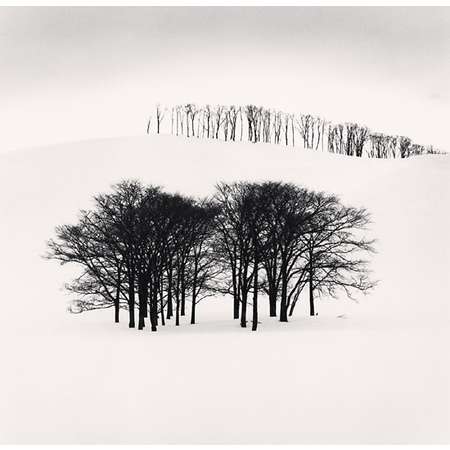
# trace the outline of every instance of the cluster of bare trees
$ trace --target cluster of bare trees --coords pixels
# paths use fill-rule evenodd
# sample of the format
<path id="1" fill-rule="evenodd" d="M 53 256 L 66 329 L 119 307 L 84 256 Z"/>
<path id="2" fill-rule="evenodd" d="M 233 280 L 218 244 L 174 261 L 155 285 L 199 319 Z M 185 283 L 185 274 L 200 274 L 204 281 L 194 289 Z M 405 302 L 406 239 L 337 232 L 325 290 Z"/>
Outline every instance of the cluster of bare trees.
<path id="1" fill-rule="evenodd" d="M 243 141 L 282 144 L 286 146 L 301 146 L 308 149 L 327 151 L 351 156 L 377 158 L 405 158 L 416 155 L 442 153 L 432 146 L 425 146 L 413 143 L 407 136 L 392 136 L 371 131 L 368 127 L 354 123 L 334 124 L 319 117 L 308 114 L 288 114 L 283 112 L 254 105 L 238 106 L 208 105 L 199 107 L 191 103 L 169 107 L 156 106 L 156 114 L 147 122 L 147 134 L 154 131 L 158 134 L 164 131 L 179 136 L 215 139 L 221 139 L 225 141 Z"/>
<path id="2" fill-rule="evenodd" d="M 211 204 L 197 201 L 184 196 L 162 192 L 158 187 L 146 187 L 136 181 L 123 181 L 114 187 L 113 193 L 95 197 L 95 208 L 90 211 L 82 211 L 78 224 L 61 226 L 56 229 L 57 239 L 49 242 L 50 252 L 48 256 L 63 263 L 74 262 L 82 266 L 82 274 L 67 286 L 70 291 L 76 293 L 79 298 L 72 306 L 74 312 L 113 307 L 115 311 L 115 321 L 119 322 L 119 312 L 122 307 L 128 309 L 130 327 L 135 327 L 135 308 L 138 307 L 138 326 L 141 330 L 145 325 L 145 319 L 149 317 L 152 331 L 156 331 L 158 324 L 164 325 L 166 320 L 175 316 L 176 325 L 180 324 L 180 316 L 186 315 L 186 299 L 189 294 L 191 302 L 191 322 L 196 323 L 196 304 L 211 293 L 210 285 L 214 272 L 210 241 L 213 235 L 213 221 L 216 211 Z"/>
<path id="3" fill-rule="evenodd" d="M 229 294 L 233 297 L 233 318 L 239 319 L 242 327 L 247 327 L 247 310 L 252 309 L 252 330 L 257 330 L 260 296 L 268 299 L 270 315 L 285 323 L 292 314 L 303 290 L 307 287 L 311 315 L 315 315 L 314 299 L 316 295 L 336 295 L 340 289 L 350 296 L 354 290 L 365 292 L 372 288 L 364 255 L 373 251 L 372 241 L 365 238 L 363 233 L 369 221 L 367 210 L 343 206 L 337 197 L 311 191 L 289 183 L 275 182 L 218 184 L 214 196 L 206 201 L 164 192 L 158 187 L 142 185 L 139 181 L 124 181 L 114 186 L 112 193 L 96 196 L 94 209 L 82 212 L 77 224 L 56 227 L 56 238 L 49 241 L 48 258 L 59 260 L 62 264 L 75 263 L 82 267 L 82 273 L 66 288 L 77 296 L 71 307 L 72 312 L 114 307 L 115 322 L 119 322 L 120 309 L 128 310 L 129 327 L 135 328 L 135 310 L 138 309 L 138 328 L 143 330 L 147 318 L 153 331 L 174 317 L 176 326 L 180 324 L 180 317 L 185 316 L 190 304 L 190 323 L 196 323 L 196 306 L 203 299 L 212 295 Z"/>
<path id="4" fill-rule="evenodd" d="M 337 197 L 311 191 L 289 183 L 273 182 L 253 183 L 218 184 L 214 200 L 219 205 L 216 223 L 216 253 L 227 269 L 228 292 L 233 295 L 234 319 L 240 318 L 241 326 L 246 327 L 248 302 L 252 304 L 252 329 L 256 330 L 258 322 L 258 293 L 268 297 L 270 316 L 279 316 L 280 322 L 286 322 L 294 310 L 302 291 L 308 286 L 310 315 L 315 315 L 314 297 L 316 293 L 335 296 L 339 289 L 344 289 L 350 297 L 352 290 L 366 291 L 373 287 L 367 273 L 367 261 L 362 257 L 365 253 L 373 251 L 372 242 L 361 235 L 369 221 L 369 213 L 364 209 L 344 207 Z"/>

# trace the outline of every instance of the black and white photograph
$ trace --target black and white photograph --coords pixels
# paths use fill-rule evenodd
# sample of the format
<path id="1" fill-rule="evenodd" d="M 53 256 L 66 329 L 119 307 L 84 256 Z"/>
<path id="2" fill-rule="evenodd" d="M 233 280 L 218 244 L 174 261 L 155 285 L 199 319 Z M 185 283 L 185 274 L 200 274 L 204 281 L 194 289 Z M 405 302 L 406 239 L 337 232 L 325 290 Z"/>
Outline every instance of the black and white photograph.
<path id="1" fill-rule="evenodd" d="M 450 131 L 450 5 L 278 3 L 86 3 L 0 5 L 0 444 L 57 445 L 200 445 L 409 445 L 450 444 Z"/>

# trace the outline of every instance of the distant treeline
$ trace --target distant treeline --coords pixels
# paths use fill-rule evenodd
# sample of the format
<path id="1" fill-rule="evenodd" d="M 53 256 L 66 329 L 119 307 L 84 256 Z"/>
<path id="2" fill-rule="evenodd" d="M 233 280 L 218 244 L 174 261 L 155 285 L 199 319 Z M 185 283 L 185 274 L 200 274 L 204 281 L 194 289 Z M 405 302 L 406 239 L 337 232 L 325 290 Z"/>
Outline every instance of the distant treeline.
<path id="1" fill-rule="evenodd" d="M 315 315 L 315 297 L 323 295 L 336 296 L 340 290 L 350 296 L 355 291 L 366 292 L 375 285 L 369 278 L 365 255 L 373 251 L 373 241 L 363 235 L 369 220 L 369 214 L 365 209 L 344 206 L 336 196 L 312 191 L 289 183 L 277 182 L 242 182 L 217 184 L 214 196 L 209 199 L 197 199 L 178 194 L 167 193 L 157 186 L 146 186 L 135 180 L 126 180 L 114 186 L 112 192 L 95 196 L 93 210 L 81 211 L 78 223 L 56 227 L 56 238 L 49 241 L 47 257 L 65 263 L 76 263 L 83 271 L 66 288 L 77 296 L 70 309 L 73 313 L 110 307 L 114 309 L 114 321 L 119 322 L 120 309 L 127 310 L 129 327 L 135 328 L 137 307 L 137 328 L 144 329 L 148 318 L 153 332 L 174 318 L 177 326 L 190 307 L 190 323 L 196 323 L 196 307 L 203 299 L 215 295 L 231 295 L 230 312 L 246 328 L 248 309 L 251 313 L 252 330 L 257 330 L 260 299 L 266 301 L 271 316 L 278 317 L 280 322 L 286 322 L 293 313 L 303 291 L 307 292 L 310 315 Z"/>
<path id="2" fill-rule="evenodd" d="M 394 136 L 372 131 L 368 127 L 354 123 L 335 124 L 310 114 L 288 114 L 283 112 L 254 105 L 238 106 L 198 106 L 192 104 L 169 107 L 156 106 L 155 114 L 147 121 L 147 134 L 168 132 L 172 135 L 232 141 L 242 141 L 281 144 L 287 146 L 299 146 L 309 149 L 326 151 L 351 156 L 377 158 L 405 158 L 416 155 L 443 153 L 430 145 L 426 146 L 414 143 L 407 136 Z"/>

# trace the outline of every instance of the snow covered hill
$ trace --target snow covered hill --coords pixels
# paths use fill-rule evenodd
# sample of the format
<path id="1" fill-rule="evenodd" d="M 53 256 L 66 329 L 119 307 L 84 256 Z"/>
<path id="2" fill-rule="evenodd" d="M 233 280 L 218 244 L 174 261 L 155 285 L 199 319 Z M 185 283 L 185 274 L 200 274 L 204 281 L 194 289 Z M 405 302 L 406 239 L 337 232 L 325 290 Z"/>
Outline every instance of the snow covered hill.
<path id="1" fill-rule="evenodd" d="M 0 443 L 448 443 L 450 439 L 450 364 L 448 356 L 449 328 L 449 191 L 450 157 L 426 156 L 400 160 L 367 160 L 263 144 L 228 143 L 162 136 L 89 141 L 0 155 L 0 237 L 2 282 L 0 325 L 2 369 L 0 373 Z M 381 281 L 375 292 L 356 303 L 345 299 L 318 302 L 319 317 L 307 317 L 305 301 L 289 324 L 280 324 L 263 313 L 257 334 L 241 328 L 232 318 L 231 299 L 215 298 L 198 305 L 199 325 L 161 328 L 158 333 L 140 332 L 112 324 L 112 311 L 94 312 L 76 316 L 66 313 L 67 294 L 61 288 L 74 271 L 42 259 L 46 240 L 53 236 L 54 226 L 74 221 L 80 208 L 90 208 L 92 195 L 108 190 L 112 183 L 130 177 L 192 195 L 209 195 L 218 181 L 280 179 L 339 194 L 345 204 L 367 207 L 374 218 L 371 232 L 378 240 L 373 263 L 374 277 Z"/>

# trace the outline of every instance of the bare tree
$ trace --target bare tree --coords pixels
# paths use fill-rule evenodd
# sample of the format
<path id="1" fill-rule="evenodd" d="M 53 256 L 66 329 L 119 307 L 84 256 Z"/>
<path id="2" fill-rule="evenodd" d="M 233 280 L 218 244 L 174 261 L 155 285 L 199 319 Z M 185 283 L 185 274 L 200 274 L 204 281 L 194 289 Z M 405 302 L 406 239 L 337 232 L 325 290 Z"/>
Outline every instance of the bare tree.
<path id="1" fill-rule="evenodd" d="M 373 252 L 373 240 L 368 239 L 360 234 L 365 231 L 370 219 L 370 215 L 365 209 L 348 207 L 343 206 L 337 197 L 320 193 L 313 196 L 313 202 L 318 206 L 314 209 L 318 212 L 309 223 L 310 228 L 305 235 L 305 243 L 307 250 L 304 255 L 308 276 L 310 315 L 315 316 L 314 293 L 316 291 L 334 296 L 339 289 L 343 289 L 350 298 L 353 290 L 366 292 L 376 284 L 369 279 L 368 261 L 359 256 Z M 295 305 L 293 304 L 291 310 L 291 315 Z"/>
<path id="2" fill-rule="evenodd" d="M 228 288 L 233 296 L 233 316 L 236 320 L 240 316 L 242 328 L 247 326 L 247 313 L 248 295 L 250 291 L 253 274 L 252 261 L 254 255 L 253 246 L 253 238 L 249 210 L 249 192 L 253 189 L 251 184 L 241 182 L 231 184 L 221 183 L 216 186 L 216 192 L 214 199 L 219 212 L 216 217 L 216 229 L 217 233 L 216 244 L 216 252 L 221 258 L 225 266 L 229 268 L 231 275 L 231 281 Z"/>
<path id="3" fill-rule="evenodd" d="M 410 153 L 410 149 L 411 141 L 408 137 L 403 136 L 399 136 L 399 149 L 400 157 L 403 158 L 409 157 Z"/>
<path id="4" fill-rule="evenodd" d="M 163 120 L 165 115 L 165 111 L 160 108 L 162 107 L 158 104 L 156 107 L 156 116 L 157 134 L 160 134 L 160 130 L 161 124 Z"/>

